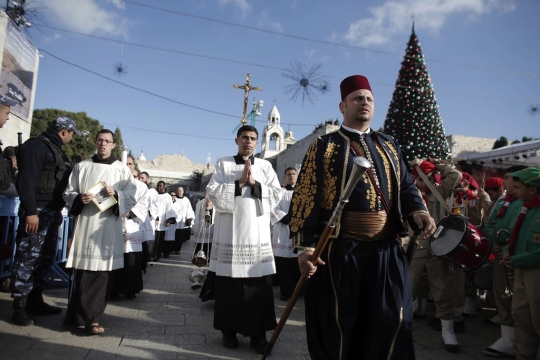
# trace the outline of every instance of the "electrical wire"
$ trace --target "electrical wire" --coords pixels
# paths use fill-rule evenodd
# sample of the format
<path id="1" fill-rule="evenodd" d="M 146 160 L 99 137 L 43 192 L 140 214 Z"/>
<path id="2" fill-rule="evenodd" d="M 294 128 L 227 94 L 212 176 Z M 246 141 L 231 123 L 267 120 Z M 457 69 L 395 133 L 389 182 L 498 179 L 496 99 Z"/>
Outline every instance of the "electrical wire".
<path id="1" fill-rule="evenodd" d="M 73 34 L 121 44 L 127 45 L 159 51 L 167 52 L 213 60 L 253 66 L 275 70 L 284 71 L 288 71 L 289 69 L 266 65 L 241 61 L 213 56 L 206 55 L 187 52 L 166 48 L 131 42 L 123 41 L 115 39 L 83 33 L 40 24 L 35 25 L 46 28 Z M 483 95 L 454 92 L 438 89 L 436 93 L 445 93 L 459 96 L 479 98 L 483 98 L 493 100 L 500 100 L 518 102 L 533 103 L 535 102 L 530 100 L 502 97 L 496 97 Z M 371 82 L 372 84 L 392 87 L 394 84 L 375 82 Z M 341 77 L 331 76 L 326 76 L 327 78 L 331 78 L 341 80 Z"/>
<path id="2" fill-rule="evenodd" d="M 266 33 L 295 39 L 328 45 L 365 51 L 390 55 L 393 55 L 401 57 L 402 55 L 393 52 L 378 50 L 357 46 L 338 43 L 330 41 L 321 40 L 302 36 L 289 34 L 282 32 L 274 31 L 236 23 L 202 16 L 159 7 L 140 3 L 129 0 L 118 0 L 125 3 L 171 14 L 203 20 L 227 25 Z M 518 76 L 535 78 L 540 79 L 540 75 L 522 73 L 504 70 L 477 66 L 454 62 L 429 58 L 425 58 L 426 60 L 447 65 L 459 67 L 464 67 L 479 70 L 499 73 Z"/>

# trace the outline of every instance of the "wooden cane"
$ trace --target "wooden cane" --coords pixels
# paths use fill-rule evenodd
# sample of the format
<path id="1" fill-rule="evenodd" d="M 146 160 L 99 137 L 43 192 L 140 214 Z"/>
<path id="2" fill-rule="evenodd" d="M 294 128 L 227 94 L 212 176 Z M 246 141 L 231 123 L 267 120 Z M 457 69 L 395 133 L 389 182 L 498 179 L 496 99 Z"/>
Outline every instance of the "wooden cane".
<path id="1" fill-rule="evenodd" d="M 368 160 L 362 157 L 358 156 L 353 159 L 353 169 L 340 197 L 339 202 L 336 207 L 321 236 L 311 257 L 311 262 L 315 265 L 318 261 L 328 242 L 330 237 L 334 230 L 336 222 L 340 219 L 342 211 L 361 176 L 372 166 Z M 296 286 L 295 290 L 290 298 L 277 326 L 273 333 L 266 349 L 262 357 L 263 360 L 269 355 L 281 332 L 299 296 L 302 292 L 308 278 L 304 275 L 302 275 Z"/>

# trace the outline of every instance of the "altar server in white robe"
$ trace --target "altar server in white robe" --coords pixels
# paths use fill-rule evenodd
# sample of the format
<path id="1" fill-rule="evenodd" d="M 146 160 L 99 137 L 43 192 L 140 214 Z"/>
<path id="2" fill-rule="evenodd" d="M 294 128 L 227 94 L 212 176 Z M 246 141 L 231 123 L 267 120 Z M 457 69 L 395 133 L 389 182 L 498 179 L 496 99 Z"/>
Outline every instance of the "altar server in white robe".
<path id="1" fill-rule="evenodd" d="M 292 295 L 301 275 L 298 264 L 297 255 L 294 251 L 294 246 L 293 241 L 290 237 L 289 223 L 291 218 L 289 211 L 291 201 L 297 176 L 295 167 L 290 167 L 285 170 L 284 177 L 286 185 L 283 189 L 283 197 L 277 206 L 271 213 L 271 223 L 273 227 L 272 243 L 276 264 L 277 278 L 280 289 L 280 301 L 288 301 Z"/>
<path id="2" fill-rule="evenodd" d="M 104 129 L 97 133 L 95 142 L 97 153 L 90 159 L 81 162 L 74 166 L 68 185 L 64 193 L 64 200 L 68 203 L 72 215 L 77 216 L 74 225 L 73 241 L 66 266 L 74 269 L 69 297 L 68 308 L 64 324 L 84 326 L 87 333 L 91 335 L 104 333 L 105 329 L 100 323 L 105 310 L 112 283 L 109 278 L 113 270 L 124 267 L 124 247 L 121 218 L 136 204 L 136 186 L 130 169 L 114 157 L 111 152 L 116 146 L 114 135 L 110 130 Z M 117 204 L 101 212 L 92 199 L 100 197 L 86 192 L 101 180 L 106 185 L 99 195 L 103 197 L 112 196 L 117 200 Z"/>
<path id="3" fill-rule="evenodd" d="M 187 196 L 184 195 L 184 187 L 178 187 L 176 193 L 177 198 L 175 204 L 176 204 L 175 211 L 177 212 L 177 216 L 175 242 L 173 249 L 177 255 L 181 251 L 182 243 L 190 239 L 192 223 L 195 215 L 190 201 Z"/>
<path id="4" fill-rule="evenodd" d="M 258 133 L 256 127 L 245 125 L 238 130 L 235 141 L 238 146 L 238 155 L 221 158 L 217 161 L 214 173 L 207 187 L 208 194 L 216 212 L 213 246 L 210 263 L 210 270 L 216 272 L 215 295 L 214 328 L 223 332 L 222 345 L 227 348 L 238 348 L 237 333 L 251 338 L 250 346 L 262 355 L 267 344 L 265 331 L 274 330 L 276 325 L 271 275 L 275 273 L 275 265 L 272 251 L 270 231 L 270 213 L 280 201 L 282 192 L 276 173 L 268 161 L 252 157 L 257 145 Z"/>
<path id="5" fill-rule="evenodd" d="M 144 240 L 142 246 L 142 268 L 144 273 L 146 273 L 146 269 L 150 256 L 153 252 L 154 247 L 156 220 L 158 216 L 158 195 L 157 190 L 149 186 L 150 176 L 147 172 L 144 171 L 139 173 L 139 180 L 145 184 L 148 188 L 146 199 L 146 204 L 148 209 L 148 213 L 149 219 L 151 226 L 151 231 L 146 230 L 143 235 Z"/>
<path id="6" fill-rule="evenodd" d="M 146 185 L 138 180 L 135 181 L 137 187 L 136 196 L 137 203 L 122 220 L 124 233 L 124 267 L 114 271 L 114 284 L 112 291 L 111 300 L 119 297 L 122 293 L 126 299 L 132 300 L 143 289 L 142 268 L 142 244 L 145 240 L 142 235 L 146 232 L 152 232 L 152 228 L 148 214 L 147 201 L 147 195 L 148 189 Z M 137 170 L 131 169 L 132 174 L 137 174 Z"/>
<path id="7" fill-rule="evenodd" d="M 176 214 L 172 208 L 173 203 L 170 195 L 166 191 L 165 181 L 158 181 L 157 188 L 158 195 L 157 199 L 158 211 L 158 216 L 155 221 L 156 228 L 155 229 L 155 240 L 151 256 L 155 262 L 159 261 L 163 252 L 166 232 L 171 225 L 176 223 Z"/>

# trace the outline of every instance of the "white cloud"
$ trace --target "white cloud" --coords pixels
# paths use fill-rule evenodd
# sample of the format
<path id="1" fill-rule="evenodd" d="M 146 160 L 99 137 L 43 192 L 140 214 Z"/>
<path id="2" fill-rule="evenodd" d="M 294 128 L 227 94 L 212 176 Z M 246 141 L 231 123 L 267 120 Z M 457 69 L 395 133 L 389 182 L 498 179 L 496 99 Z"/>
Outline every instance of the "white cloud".
<path id="1" fill-rule="evenodd" d="M 121 0 L 107 0 L 107 2 L 112 4 L 118 9 L 125 9 L 125 3 Z"/>
<path id="2" fill-rule="evenodd" d="M 282 26 L 280 22 L 271 20 L 267 10 L 263 10 L 260 14 L 258 24 L 259 27 L 268 27 L 278 32 L 284 32 L 283 26 Z"/>
<path id="3" fill-rule="evenodd" d="M 347 32 L 343 37 L 350 45 L 362 46 L 383 45 L 391 43 L 394 36 L 410 30 L 412 22 L 412 14 L 415 18 L 415 28 L 420 29 L 437 34 L 443 28 L 449 17 L 453 15 L 464 14 L 471 18 L 494 12 L 509 12 L 515 9 L 517 0 L 396 0 L 389 0 L 382 5 L 368 9 L 372 16 L 368 18 L 359 20 L 351 24 Z"/>
<path id="4" fill-rule="evenodd" d="M 218 0 L 219 5 L 224 6 L 231 4 L 236 7 L 238 7 L 242 14 L 242 18 L 245 19 L 249 12 L 251 11 L 252 7 L 247 1 L 248 0 Z"/>
<path id="5" fill-rule="evenodd" d="M 56 40 L 61 38 L 61 35 L 57 33 L 53 34 L 53 35 L 49 37 L 45 36 L 43 36 L 46 43 L 48 43 Z"/>
<path id="6" fill-rule="evenodd" d="M 111 7 L 104 4 L 98 4 L 98 0 L 79 0 L 75 1 L 55 0 L 34 0 L 33 3 L 38 7 L 43 8 L 46 23 L 71 30 L 91 34 L 109 34 L 122 36 L 127 38 L 128 23 L 127 19 L 121 16 L 115 9 L 121 8 L 122 4 L 117 0 L 110 0 Z"/>

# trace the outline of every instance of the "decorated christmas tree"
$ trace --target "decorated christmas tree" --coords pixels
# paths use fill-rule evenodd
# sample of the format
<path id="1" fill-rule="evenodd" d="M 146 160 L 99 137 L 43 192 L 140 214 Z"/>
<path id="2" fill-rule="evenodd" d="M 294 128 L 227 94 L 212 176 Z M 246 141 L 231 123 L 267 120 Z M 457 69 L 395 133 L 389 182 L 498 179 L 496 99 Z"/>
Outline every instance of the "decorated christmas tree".
<path id="1" fill-rule="evenodd" d="M 406 153 L 409 161 L 415 158 L 428 158 L 449 159 L 451 155 L 443 126 L 443 122 L 439 112 L 433 88 L 424 59 L 419 41 L 414 31 L 414 26 L 409 40 L 405 55 L 384 125 L 384 133 L 393 136 Z"/>

